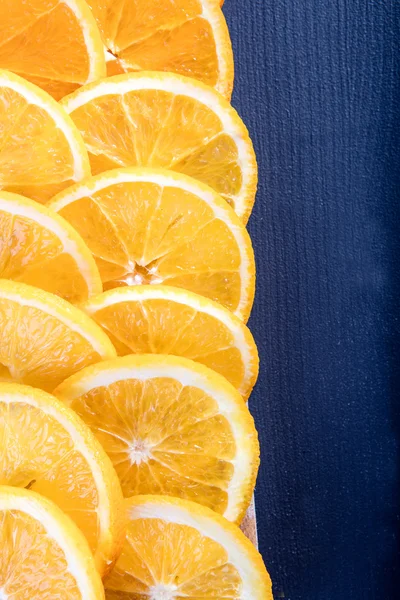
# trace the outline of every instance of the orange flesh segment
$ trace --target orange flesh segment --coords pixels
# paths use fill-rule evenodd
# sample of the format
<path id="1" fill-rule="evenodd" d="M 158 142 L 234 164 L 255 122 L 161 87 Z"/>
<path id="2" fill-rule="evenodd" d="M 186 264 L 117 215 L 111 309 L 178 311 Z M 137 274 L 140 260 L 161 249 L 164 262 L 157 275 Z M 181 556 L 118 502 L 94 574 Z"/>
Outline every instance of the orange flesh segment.
<path id="1" fill-rule="evenodd" d="M 62 600 L 83 600 L 74 578 L 71 574 L 64 554 L 53 538 L 49 537 L 48 533 L 40 522 L 28 515 L 18 510 L 0 511 L 0 590 L 5 594 L 5 598 L 18 598 L 18 600 L 31 600 L 37 596 L 39 587 L 41 600 L 52 600 L 56 597 Z M 45 581 L 47 586 L 42 586 Z"/>
<path id="2" fill-rule="evenodd" d="M 100 37 L 92 17 L 80 0 L 74 0 L 72 7 L 62 0 L 37 0 L 27 3 L 23 0 L 2 0 L 0 8 L 0 67 L 13 72 L 38 85 L 58 100 L 78 87 L 93 79 L 92 69 L 96 71 L 98 77 L 105 75 L 104 57 L 101 53 Z M 89 49 L 88 43 L 93 44 Z M 95 56 L 90 56 L 90 51 Z"/>

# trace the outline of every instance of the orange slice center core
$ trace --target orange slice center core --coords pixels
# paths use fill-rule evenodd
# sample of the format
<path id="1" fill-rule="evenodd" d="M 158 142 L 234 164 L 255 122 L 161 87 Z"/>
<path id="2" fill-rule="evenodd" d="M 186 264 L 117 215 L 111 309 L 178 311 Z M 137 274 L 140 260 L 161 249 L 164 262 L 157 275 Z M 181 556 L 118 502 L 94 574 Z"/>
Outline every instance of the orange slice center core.
<path id="1" fill-rule="evenodd" d="M 146 462 L 150 458 L 151 452 L 151 446 L 143 440 L 136 440 L 130 444 L 129 450 L 129 454 L 130 460 L 132 464 L 140 465 L 142 462 Z"/>
<path id="2" fill-rule="evenodd" d="M 160 585 L 153 586 L 149 588 L 150 594 L 150 600 L 174 600 L 176 596 L 177 588 L 176 586 L 159 584 Z"/>
<path id="3" fill-rule="evenodd" d="M 104 283 L 104 291 L 118 287 L 155 284 L 159 284 L 163 281 L 158 272 L 157 261 L 153 261 L 146 265 L 140 265 L 137 263 L 130 263 L 129 268 L 124 275 L 116 279 Z"/>

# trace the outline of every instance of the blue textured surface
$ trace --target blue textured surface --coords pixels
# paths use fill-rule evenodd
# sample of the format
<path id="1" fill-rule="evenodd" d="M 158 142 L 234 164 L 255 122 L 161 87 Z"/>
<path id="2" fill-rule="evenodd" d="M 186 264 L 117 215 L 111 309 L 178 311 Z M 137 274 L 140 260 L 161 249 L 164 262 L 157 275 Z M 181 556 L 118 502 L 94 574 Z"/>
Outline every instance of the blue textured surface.
<path id="1" fill-rule="evenodd" d="M 393 600 L 400 598 L 399 508 L 400 368 L 400 148 L 399 144 L 400 102 L 400 0 L 227 0 L 224 9 L 231 32 L 236 58 L 236 86 L 233 102 L 248 125 L 255 144 L 260 165 L 260 183 L 257 204 L 249 226 L 257 254 L 258 270 L 257 300 L 250 323 L 261 353 L 261 376 L 250 403 L 261 435 L 262 465 L 256 496 L 259 522 L 260 548 L 274 581 L 275 598 L 291 600 Z"/>

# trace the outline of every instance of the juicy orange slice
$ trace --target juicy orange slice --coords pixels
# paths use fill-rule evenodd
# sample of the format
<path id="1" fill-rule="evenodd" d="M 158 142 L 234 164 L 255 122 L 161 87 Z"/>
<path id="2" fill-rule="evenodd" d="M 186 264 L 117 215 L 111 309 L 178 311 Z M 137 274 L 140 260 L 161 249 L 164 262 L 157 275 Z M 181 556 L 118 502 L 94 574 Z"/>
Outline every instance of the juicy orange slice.
<path id="1" fill-rule="evenodd" d="M 243 224 L 227 203 L 209 188 L 188 177 L 168 171 L 148 169 L 120 169 L 107 172 L 69 188 L 54 198 L 49 206 L 70 222 L 83 238 L 95 257 L 106 289 L 127 285 L 162 283 L 191 290 L 219 302 L 243 319 L 248 319 L 254 297 L 255 277 L 254 256 L 250 238 Z"/>
<path id="2" fill-rule="evenodd" d="M 41 205 L 22 196 L 0 191 L 0 277 L 29 283 L 60 296 L 72 302 L 84 301 L 91 295 L 100 293 L 102 289 L 100 274 L 90 251 L 80 236 L 69 223 L 52 211 Z"/>
<path id="3" fill-rule="evenodd" d="M 88 0 L 99 25 L 106 46 L 110 52 L 108 66 L 109 75 L 131 71 L 164 71 L 173 72 L 200 80 L 216 89 L 229 99 L 231 94 L 233 83 L 233 56 L 229 33 L 223 14 L 215 0 Z"/>
<path id="4" fill-rule="evenodd" d="M 15 72 L 39 86 L 58 99 L 84 84 L 105 76 L 106 70 L 104 51 L 100 33 L 89 8 L 84 0 L 28 0 L 2 0 L 0 7 L 0 68 Z"/>
<path id="5" fill-rule="evenodd" d="M 113 341 L 119 355 L 134 354 L 168 354 L 189 358 L 205 365 L 220 373 L 237 388 L 244 398 L 248 397 L 256 381 L 258 370 L 258 357 L 256 345 L 248 328 L 228 310 L 208 299 L 182 289 L 159 285 L 116 288 L 92 298 L 82 307 L 108 334 Z"/>
<path id="6" fill-rule="evenodd" d="M 245 222 L 249 218 L 254 202 L 257 180 L 257 168 L 253 147 L 245 126 L 235 111 L 225 99 L 211 88 L 197 81 L 173 74 L 144 72 L 116 76 L 84 87 L 64 99 L 62 103 L 82 134 L 88 150 L 94 175 L 115 167 L 139 166 L 160 167 L 187 174 L 207 184 L 226 199 Z"/>
<path id="7" fill-rule="evenodd" d="M 51 395 L 31 387 L 10 383 L 0 383 L 0 436 L 2 451 L 0 458 L 0 484 L 30 489 L 39 493 L 53 501 L 72 518 L 85 535 L 94 554 L 99 572 L 103 575 L 117 558 L 123 541 L 122 494 L 118 479 L 108 457 L 95 437 L 75 413 Z"/>
<path id="8" fill-rule="evenodd" d="M 162 494 L 189 499 L 216 510 L 230 520 L 240 522 L 249 506 L 253 492 L 259 463 L 259 448 L 253 420 L 246 405 L 237 390 L 221 376 L 204 366 L 187 359 L 161 355 L 130 355 L 88 367 L 63 382 L 54 393 L 76 411 L 97 437 L 109 456 L 119 476 L 125 497 L 141 494 Z"/>
<path id="9" fill-rule="evenodd" d="M 238 527 L 211 510 L 191 502 L 159 496 L 136 496 L 126 501 L 128 525 L 124 548 L 114 570 L 105 582 L 107 600 L 136 600 L 140 598 L 204 600 L 228 599 L 247 600 L 273 600 L 270 578 L 259 553 Z"/>
<path id="10" fill-rule="evenodd" d="M 62 189 L 90 175 L 90 167 L 86 149 L 79 133 L 73 122 L 57 102 L 39 88 L 12 73 L 0 70 L 0 189 L 18 192 L 26 196 L 43 202 Z"/>
<path id="11" fill-rule="evenodd" d="M 0 380 L 13 381 L 24 383 L 48 390 L 52 390 L 67 377 L 86 366 L 115 356 L 115 350 L 107 336 L 85 313 L 52 294 L 22 283 L 6 280 L 0 280 Z"/>
<path id="12" fill-rule="evenodd" d="M 92 554 L 83 535 L 76 526 L 55 504 L 34 492 L 6 486 L 0 486 L 0 597 L 5 600 L 33 600 L 39 598 L 43 600 L 104 600 L 104 591 L 99 574 L 96 570 Z"/>

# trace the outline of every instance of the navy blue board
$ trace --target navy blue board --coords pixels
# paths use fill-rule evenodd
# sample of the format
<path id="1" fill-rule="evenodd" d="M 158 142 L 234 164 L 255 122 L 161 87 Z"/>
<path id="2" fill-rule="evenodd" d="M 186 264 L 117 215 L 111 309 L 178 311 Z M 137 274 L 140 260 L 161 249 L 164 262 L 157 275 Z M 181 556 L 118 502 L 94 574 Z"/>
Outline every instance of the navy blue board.
<path id="1" fill-rule="evenodd" d="M 250 323 L 261 354 L 261 375 L 250 403 L 261 437 L 262 463 L 256 496 L 261 551 L 273 578 L 275 599 L 293 600 L 395 600 L 400 598 L 399 511 L 400 363 L 400 0 L 226 0 L 224 10 L 231 32 L 236 62 L 236 82 L 233 103 L 249 127 L 259 160 L 260 182 L 257 202 L 249 226 L 257 255 L 258 279 L 256 302 Z"/>

